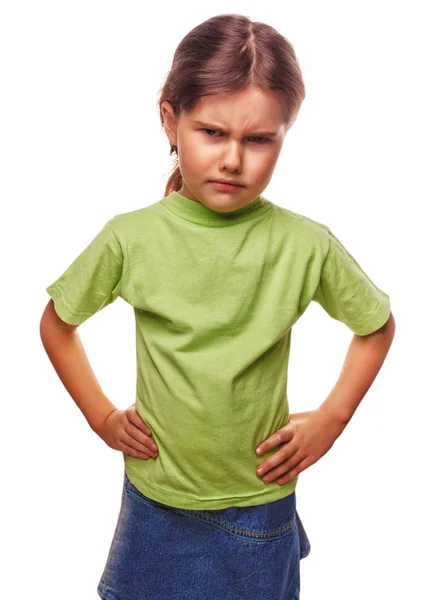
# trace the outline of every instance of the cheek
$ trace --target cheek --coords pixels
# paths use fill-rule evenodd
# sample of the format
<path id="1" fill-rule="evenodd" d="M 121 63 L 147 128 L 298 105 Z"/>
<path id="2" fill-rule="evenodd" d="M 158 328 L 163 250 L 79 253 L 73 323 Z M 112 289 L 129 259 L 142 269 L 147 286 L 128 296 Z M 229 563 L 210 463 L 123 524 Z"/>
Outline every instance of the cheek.
<path id="1" fill-rule="evenodd" d="M 278 152 L 265 152 L 261 154 L 259 153 L 251 153 L 247 156 L 247 160 L 245 166 L 246 170 L 251 173 L 252 176 L 259 179 L 263 179 L 268 177 L 272 174 L 278 158 Z"/>
<path id="2" fill-rule="evenodd" d="M 198 172 L 207 166 L 211 163 L 211 152 L 204 148 L 200 142 L 193 138 L 188 138 L 181 145 L 179 150 L 180 154 L 179 159 L 181 167 L 185 168 L 188 172 Z"/>

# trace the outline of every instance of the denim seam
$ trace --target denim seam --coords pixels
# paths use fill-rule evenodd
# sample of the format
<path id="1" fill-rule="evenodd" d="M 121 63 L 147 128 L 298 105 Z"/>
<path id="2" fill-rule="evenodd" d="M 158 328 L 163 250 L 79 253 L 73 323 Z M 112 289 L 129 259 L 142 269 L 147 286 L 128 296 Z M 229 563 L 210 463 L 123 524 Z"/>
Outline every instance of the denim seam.
<path id="1" fill-rule="evenodd" d="M 301 559 L 305 558 L 309 555 L 311 548 L 310 544 L 306 539 L 305 544 L 303 551 L 301 553 Z"/>
<path id="2" fill-rule="evenodd" d="M 187 516 L 194 519 L 212 523 L 212 524 L 237 536 L 247 539 L 256 538 L 256 539 L 269 538 L 274 535 L 274 539 L 283 537 L 291 531 L 295 524 L 296 518 L 289 524 L 282 528 L 270 532 L 258 533 L 251 532 L 233 527 L 217 519 L 205 514 L 201 511 L 194 510 L 188 511 L 185 509 L 180 509 L 176 507 L 168 507 L 171 511 L 186 515 Z M 126 485 L 127 492 L 133 496 L 139 501 L 151 506 L 152 504 L 148 502 L 135 493 L 133 490 Z M 245 535 L 239 535 L 238 531 L 247 534 Z M 275 535 L 283 532 L 284 535 Z"/>
<path id="3" fill-rule="evenodd" d="M 291 600 L 297 600 L 295 599 L 299 598 L 299 584 L 297 584 L 297 587 Z"/>
<path id="4" fill-rule="evenodd" d="M 100 597 L 104 600 L 116 600 L 116 598 L 114 597 L 109 595 L 109 593 L 101 591 L 100 584 L 99 584 L 97 588 L 98 592 L 100 593 Z"/>

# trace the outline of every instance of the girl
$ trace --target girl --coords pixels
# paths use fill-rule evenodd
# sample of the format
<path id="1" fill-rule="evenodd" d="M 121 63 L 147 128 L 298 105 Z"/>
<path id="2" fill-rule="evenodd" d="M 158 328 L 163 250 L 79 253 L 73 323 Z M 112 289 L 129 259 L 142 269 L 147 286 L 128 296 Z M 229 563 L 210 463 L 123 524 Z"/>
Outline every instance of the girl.
<path id="1" fill-rule="evenodd" d="M 51 298 L 42 319 L 41 335 L 52 364 L 94 431 L 111 447 L 124 453 L 124 478 L 121 509 L 106 564 L 96 591 L 105 600 L 135 600 L 230 599 L 293 600 L 300 595 L 300 560 L 310 553 L 310 544 L 296 509 L 295 487 L 300 473 L 322 457 L 339 437 L 381 367 L 395 332 L 388 295 L 375 285 L 331 230 L 325 225 L 272 203 L 262 195 L 272 176 L 287 132 L 294 122 L 306 93 L 293 46 L 272 27 L 237 14 L 217 15 L 191 30 L 179 45 L 159 100 L 160 119 L 178 163 L 166 186 L 165 196 L 151 205 L 112 217 L 71 265 L 47 290 Z M 291 329 L 313 300 L 355 333 L 343 373 L 326 401 L 316 410 L 290 415 L 286 391 Z M 103 395 L 82 348 L 76 327 L 120 296 L 134 308 L 136 321 L 137 385 L 135 405 L 120 411 Z"/>

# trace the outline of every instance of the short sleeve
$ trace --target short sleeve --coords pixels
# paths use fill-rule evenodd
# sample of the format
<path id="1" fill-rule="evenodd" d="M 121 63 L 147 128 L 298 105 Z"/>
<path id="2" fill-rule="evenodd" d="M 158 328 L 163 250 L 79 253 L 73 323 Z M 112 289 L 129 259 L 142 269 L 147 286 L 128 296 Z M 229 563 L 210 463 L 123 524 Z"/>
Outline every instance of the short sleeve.
<path id="1" fill-rule="evenodd" d="M 46 288 L 49 295 L 53 298 L 56 312 L 62 320 L 69 324 L 79 325 L 96 313 L 114 301 L 120 294 L 123 266 L 123 251 L 113 227 L 114 217 L 108 221 L 90 243 L 63 273 L 60 277 Z"/>
<path id="2" fill-rule="evenodd" d="M 390 298 L 385 292 L 376 286 L 337 237 L 327 228 L 329 243 L 329 249 L 322 267 L 319 284 L 315 293 L 314 298 L 331 317 L 347 325 L 355 334 L 366 335 L 374 332 L 386 323 L 390 315 Z"/>

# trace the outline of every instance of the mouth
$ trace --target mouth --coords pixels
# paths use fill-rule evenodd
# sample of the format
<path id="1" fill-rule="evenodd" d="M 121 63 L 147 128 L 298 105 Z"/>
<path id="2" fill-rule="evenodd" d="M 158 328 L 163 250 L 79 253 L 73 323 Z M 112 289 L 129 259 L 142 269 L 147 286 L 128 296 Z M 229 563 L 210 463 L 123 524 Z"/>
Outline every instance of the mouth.
<path id="1" fill-rule="evenodd" d="M 210 182 L 216 189 L 226 191 L 238 190 L 243 188 L 245 186 L 243 186 L 239 184 L 220 182 L 222 181 L 211 180 Z"/>

